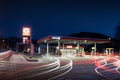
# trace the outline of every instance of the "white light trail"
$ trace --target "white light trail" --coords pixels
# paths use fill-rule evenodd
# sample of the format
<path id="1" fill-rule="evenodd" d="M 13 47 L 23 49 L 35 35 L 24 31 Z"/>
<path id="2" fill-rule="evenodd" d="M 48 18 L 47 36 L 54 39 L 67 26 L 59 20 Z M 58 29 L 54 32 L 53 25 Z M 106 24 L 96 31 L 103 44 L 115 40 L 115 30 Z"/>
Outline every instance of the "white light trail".
<path id="1" fill-rule="evenodd" d="M 120 78 L 119 76 L 120 76 L 120 72 L 119 69 L 120 69 L 120 60 L 118 59 L 118 57 L 114 57 L 114 58 L 112 58 L 110 57 L 109 59 L 107 58 L 107 59 L 103 59 L 103 60 L 98 61 L 98 64 L 101 64 L 95 68 L 96 73 L 97 73 L 103 77 L 107 79 L 116 79 L 116 78 Z M 115 59 L 110 61 L 110 59 Z M 109 62 L 108 62 L 109 61 Z"/>
<path id="2" fill-rule="evenodd" d="M 58 75 L 48 79 L 49 80 L 57 78 L 69 72 L 72 68 L 72 60 L 65 59 L 62 61 L 66 63 L 66 64 L 62 66 L 60 66 L 60 60 L 57 58 L 52 58 L 57 60 L 56 61 L 56 62 L 43 66 L 40 66 L 39 69 L 36 70 L 40 72 L 35 74 L 34 74 L 26 76 L 25 78 L 25 76 L 22 78 L 19 79 L 29 79 L 37 76 L 41 76 L 42 74 L 42 76 L 50 74 L 53 72 L 56 72 L 54 71 L 59 72 L 65 70 L 67 71 L 62 72 L 64 73 L 58 74 Z M 42 72 L 39 70 L 44 70 L 44 71 Z M 34 68 L 33 71 L 35 71 Z M 51 58 L 50 57 L 50 59 L 51 59 Z M 44 69 L 47 69 L 45 70 Z M 67 69 L 69 70 L 66 70 Z"/>
<path id="3" fill-rule="evenodd" d="M 22 78 L 19 79 L 23 79 L 27 78 L 25 79 L 31 78 L 36 76 L 40 76 L 41 75 L 46 74 L 53 71 L 58 69 L 60 66 L 60 62 L 58 58 L 54 58 L 55 62 L 47 64 L 48 65 L 38 66 L 33 68 L 35 69 L 32 69 L 32 71 L 39 71 L 39 73 L 34 74 L 26 76 L 25 78 L 25 76 Z M 52 68 L 52 69 L 51 70 L 51 68 Z M 44 72 L 41 72 L 42 71 Z M 27 71 L 27 73 L 28 73 L 28 72 Z M 30 70 L 30 71 L 31 71 L 31 70 Z"/>
<path id="4" fill-rule="evenodd" d="M 72 60 L 70 60 L 66 58 L 64 59 L 68 60 L 65 62 L 69 63 L 65 65 L 60 67 L 59 70 L 61 71 L 67 69 L 69 69 L 65 71 L 65 72 L 53 77 L 47 80 L 51 80 L 57 78 L 66 74 L 72 70 L 73 64 Z"/>
<path id="5" fill-rule="evenodd" d="M 15 80 L 17 77 L 17 80 L 21 80 L 33 78 L 37 77 L 41 77 L 41 76 L 53 74 L 55 76 L 49 76 L 48 78 L 49 80 L 57 78 L 64 75 L 69 72 L 72 68 L 73 64 L 71 59 L 70 61 L 67 57 L 65 58 L 66 57 L 62 58 L 64 57 L 57 57 L 45 56 L 41 58 L 43 60 L 42 64 L 41 62 L 27 62 L 25 61 L 24 63 L 24 58 L 20 55 L 15 54 L 11 57 L 10 61 L 9 61 L 2 63 L 1 61 L 0 66 L 0 71 L 3 71 L 1 72 L 6 74 L 1 76 L 0 75 L 0 79 L 5 79 L 10 80 L 8 79 L 12 80 L 10 79 Z"/>

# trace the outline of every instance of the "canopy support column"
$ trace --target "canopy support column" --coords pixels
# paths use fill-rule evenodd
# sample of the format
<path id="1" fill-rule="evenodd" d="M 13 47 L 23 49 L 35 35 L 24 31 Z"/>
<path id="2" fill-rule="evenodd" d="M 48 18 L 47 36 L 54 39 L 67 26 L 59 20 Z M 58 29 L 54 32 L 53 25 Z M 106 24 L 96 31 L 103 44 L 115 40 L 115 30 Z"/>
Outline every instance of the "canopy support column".
<path id="1" fill-rule="evenodd" d="M 49 43 L 47 41 L 47 57 L 49 54 Z"/>
<path id="2" fill-rule="evenodd" d="M 96 43 L 94 43 L 94 49 L 95 47 L 94 52 L 95 57 L 96 55 Z"/>

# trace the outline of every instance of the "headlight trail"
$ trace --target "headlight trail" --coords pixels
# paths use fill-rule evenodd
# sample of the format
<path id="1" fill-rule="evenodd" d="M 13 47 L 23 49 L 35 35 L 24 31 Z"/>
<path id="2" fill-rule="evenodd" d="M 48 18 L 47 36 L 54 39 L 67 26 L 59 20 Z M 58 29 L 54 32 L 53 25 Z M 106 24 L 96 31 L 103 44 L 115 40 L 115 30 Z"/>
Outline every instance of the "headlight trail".
<path id="1" fill-rule="evenodd" d="M 40 74 L 38 75 L 44 74 L 50 71 L 50 68 L 56 69 L 59 68 L 59 64 L 60 66 L 59 62 L 60 64 L 59 59 L 56 58 L 52 60 L 55 60 L 51 62 L 53 63 L 51 63 L 43 65 L 40 64 L 36 66 L 32 66 L 32 64 L 30 67 L 20 70 L 16 71 L 9 75 L 8 74 L 9 78 L 11 78 L 16 77 L 12 75 L 17 75 L 18 78 L 20 76 L 19 80 L 20 78 L 20 80 L 24 77 L 25 78 L 37 76 L 36 74 L 28 75 L 30 73 L 40 72 Z M 55 62 L 54 63 L 54 61 L 55 61 Z M 46 70 L 47 70 L 47 71 L 46 72 Z M 52 70 L 51 69 L 51 71 L 52 71 Z M 44 71 L 44 72 L 43 73 L 43 71 Z M 26 76 L 25 77 L 25 75 L 26 75 Z"/>
<path id="2" fill-rule="evenodd" d="M 50 57 L 43 56 L 41 59 L 42 62 L 43 60 L 42 64 L 41 62 L 27 62 L 22 55 L 18 54 L 13 54 L 9 61 L 5 62 L 0 62 L 0 79 L 9 80 L 28 80 L 32 78 L 33 79 L 35 78 L 37 80 L 41 80 L 37 78 L 40 78 L 46 80 L 46 79 L 49 80 L 55 79 L 60 77 L 61 76 L 65 75 L 67 73 L 71 70 L 73 65 L 72 60 L 67 59 L 69 58 L 63 57 L 56 57 L 48 56 Z M 3 75 L 4 74 L 6 75 Z"/>
<path id="3" fill-rule="evenodd" d="M 0 59 L 1 61 L 6 59 L 7 58 L 12 55 L 13 52 L 10 50 L 0 53 Z"/>
<path id="4" fill-rule="evenodd" d="M 97 65 L 99 67 L 95 68 L 96 73 L 98 73 L 100 75 L 104 77 L 105 76 L 100 73 L 98 70 L 100 68 L 104 67 L 105 65 L 107 65 L 106 59 L 102 60 L 101 61 L 97 62 Z M 102 63 L 102 65 L 100 65 Z M 99 66 L 98 65 L 99 65 Z"/>
<path id="5" fill-rule="evenodd" d="M 59 59 L 55 58 L 54 58 L 56 61 L 52 63 L 50 63 L 46 65 L 34 67 L 34 69 L 30 70 L 31 73 L 35 73 L 36 74 L 28 75 L 25 77 L 25 76 L 22 78 L 21 76 L 20 80 L 22 79 L 29 79 L 27 78 L 31 79 L 30 78 L 42 75 L 49 73 L 59 68 L 60 67 L 60 63 Z M 29 73 L 28 71 L 27 74 Z M 22 74 L 23 76 L 23 73 Z"/>
<path id="6" fill-rule="evenodd" d="M 19 80 L 21 80 L 21 79 L 29 79 L 40 76 L 39 77 L 46 76 L 46 75 L 49 75 L 51 74 L 54 73 L 55 75 L 53 77 L 50 76 L 50 78 L 48 78 L 48 80 L 54 79 L 56 78 L 59 77 L 69 72 L 72 69 L 72 60 L 70 61 L 70 60 L 66 59 L 63 60 L 63 62 L 67 63 L 65 65 L 62 65 L 60 66 L 60 60 L 57 58 L 58 61 L 56 61 L 57 66 L 55 67 L 55 66 L 53 67 L 53 62 L 52 65 L 51 65 L 48 67 L 46 68 L 46 70 L 44 70 L 40 68 L 40 69 L 37 69 L 37 70 L 33 70 L 35 72 L 35 74 L 29 75 L 28 76 L 21 78 Z M 57 73 L 62 71 L 64 71 L 64 72 L 61 73 Z M 40 69 L 44 71 L 40 71 Z M 45 79 L 49 76 L 45 77 Z M 67 69 L 69 69 L 67 70 Z M 58 74 L 56 75 L 56 74 Z M 54 58 L 53 58 L 54 59 Z M 55 64 L 54 65 L 55 65 Z M 65 71 L 64 71 L 65 70 Z M 37 72 L 36 72 L 37 71 Z"/>
<path id="7" fill-rule="evenodd" d="M 98 61 L 96 62 L 99 64 L 95 69 L 96 73 L 97 73 L 103 77 L 107 79 L 113 79 L 120 78 L 119 75 L 120 77 L 120 70 L 119 72 L 120 66 L 120 60 L 116 57 L 112 58 L 111 58 Z M 110 60 L 111 59 L 113 60 Z"/>
<path id="8" fill-rule="evenodd" d="M 60 67 L 59 70 L 60 71 L 67 69 L 69 69 L 64 72 L 58 75 L 48 79 L 49 80 L 55 79 L 59 77 L 64 75 L 70 71 L 71 71 L 71 70 L 73 66 L 72 60 L 70 60 L 66 58 L 64 59 L 66 59 L 68 64 L 65 65 Z"/>

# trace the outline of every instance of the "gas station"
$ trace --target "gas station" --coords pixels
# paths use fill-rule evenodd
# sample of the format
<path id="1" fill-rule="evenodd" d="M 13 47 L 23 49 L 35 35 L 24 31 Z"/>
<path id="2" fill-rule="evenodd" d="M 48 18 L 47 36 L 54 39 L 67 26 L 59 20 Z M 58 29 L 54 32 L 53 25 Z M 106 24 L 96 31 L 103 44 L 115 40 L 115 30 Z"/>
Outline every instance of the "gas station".
<path id="1" fill-rule="evenodd" d="M 49 51 L 50 47 L 48 47 L 52 44 L 55 44 L 56 46 L 56 51 L 55 49 L 56 55 L 59 55 L 59 51 L 62 55 L 68 55 L 68 54 L 80 56 L 80 55 L 84 55 L 85 53 L 84 49 L 85 47 L 81 45 L 84 44 L 88 44 L 86 45 L 93 44 L 95 45 L 91 48 L 92 50 L 92 55 L 96 55 L 96 53 L 97 47 L 96 49 L 97 45 L 97 44 L 110 43 L 111 42 L 110 39 L 102 39 L 88 38 L 84 38 L 72 37 L 58 36 L 48 36 L 43 38 L 42 38 L 37 41 L 38 44 L 46 44 L 46 54 L 49 55 L 51 54 L 49 54 L 50 52 Z"/>

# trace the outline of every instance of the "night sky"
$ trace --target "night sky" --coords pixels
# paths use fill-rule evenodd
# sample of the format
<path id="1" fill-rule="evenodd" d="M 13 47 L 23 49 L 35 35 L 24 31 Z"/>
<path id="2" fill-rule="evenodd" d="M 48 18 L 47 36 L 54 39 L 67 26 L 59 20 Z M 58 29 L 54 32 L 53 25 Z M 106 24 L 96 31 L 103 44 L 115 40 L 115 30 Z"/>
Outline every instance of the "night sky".
<path id="1" fill-rule="evenodd" d="M 73 33 L 86 32 L 96 32 L 100 33 L 105 34 L 112 37 L 114 36 L 116 30 L 115 29 L 118 24 L 119 21 L 120 23 L 120 1 L 118 0 L 0 0 L 0 34 L 1 34 L 6 37 L 13 36 L 17 37 L 21 37 L 22 33 L 22 27 L 25 26 L 30 26 L 32 29 L 32 37 L 35 38 L 39 38 L 44 37 L 48 35 L 68 35 Z"/>

